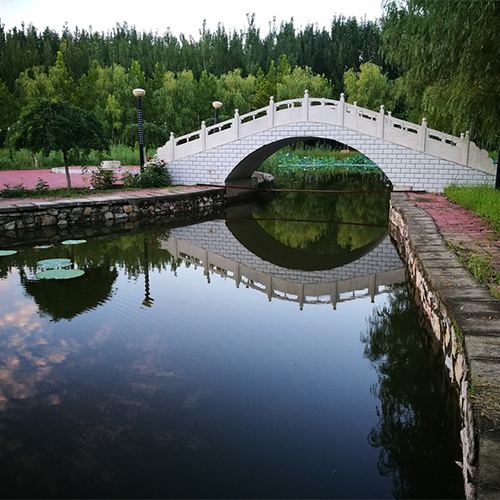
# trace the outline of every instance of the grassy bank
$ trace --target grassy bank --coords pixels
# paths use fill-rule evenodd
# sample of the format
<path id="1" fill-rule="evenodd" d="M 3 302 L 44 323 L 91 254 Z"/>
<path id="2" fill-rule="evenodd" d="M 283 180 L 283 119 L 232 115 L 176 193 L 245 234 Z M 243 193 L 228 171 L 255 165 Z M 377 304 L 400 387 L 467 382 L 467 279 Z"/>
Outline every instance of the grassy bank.
<path id="1" fill-rule="evenodd" d="M 473 211 L 486 221 L 495 232 L 499 233 L 498 237 L 500 240 L 500 191 L 488 186 L 450 186 L 443 191 L 447 197 L 461 205 Z M 500 299 L 500 274 L 492 264 L 492 256 L 485 254 L 480 255 L 468 249 L 454 245 L 450 245 L 451 248 L 458 257 L 460 261 L 474 276 L 481 284 L 487 288 L 493 297 Z"/>
<path id="2" fill-rule="evenodd" d="M 490 226 L 500 233 L 500 190 L 496 190 L 492 187 L 483 185 L 479 186 L 455 186 L 453 185 L 445 189 L 444 193 L 447 197 L 465 207 L 472 210 L 486 220 Z"/>

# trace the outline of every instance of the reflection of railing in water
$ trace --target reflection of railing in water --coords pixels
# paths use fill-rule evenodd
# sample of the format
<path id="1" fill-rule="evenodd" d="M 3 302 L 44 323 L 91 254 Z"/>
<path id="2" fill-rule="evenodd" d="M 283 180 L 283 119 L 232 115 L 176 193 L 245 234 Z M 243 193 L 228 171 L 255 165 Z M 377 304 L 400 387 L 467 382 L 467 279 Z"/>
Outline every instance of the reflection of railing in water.
<path id="1" fill-rule="evenodd" d="M 172 237 L 162 242 L 161 247 L 169 251 L 176 259 L 180 259 L 196 267 L 203 267 L 205 275 L 215 274 L 225 278 L 233 279 L 237 287 L 241 285 L 267 294 L 270 302 L 273 298 L 298 303 L 301 310 L 305 304 L 330 304 L 335 308 L 338 303 L 352 300 L 356 298 L 369 296 L 373 302 L 376 294 L 386 291 L 388 287 L 401 284 L 405 281 L 405 275 L 403 267 L 383 272 L 325 283 L 302 283 L 277 277 L 228 258 L 199 247 L 183 240 Z"/>

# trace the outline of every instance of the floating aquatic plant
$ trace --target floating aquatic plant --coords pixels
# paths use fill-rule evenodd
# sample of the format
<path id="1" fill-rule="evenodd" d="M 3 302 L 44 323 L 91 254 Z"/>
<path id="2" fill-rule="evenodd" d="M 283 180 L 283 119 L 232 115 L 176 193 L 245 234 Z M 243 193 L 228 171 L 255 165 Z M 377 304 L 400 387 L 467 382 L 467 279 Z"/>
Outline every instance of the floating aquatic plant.
<path id="1" fill-rule="evenodd" d="M 86 243 L 87 241 L 83 239 L 79 239 L 81 240 L 66 240 L 62 242 L 62 244 L 67 245 L 76 245 Z"/>
<path id="2" fill-rule="evenodd" d="M 42 271 L 36 274 L 36 279 L 55 279 L 59 280 L 76 278 L 82 276 L 86 272 L 80 269 L 52 269 L 48 270 Z"/>
<path id="3" fill-rule="evenodd" d="M 47 270 L 63 268 L 71 266 L 72 262 L 69 258 L 55 258 L 51 259 L 42 260 L 37 262 L 37 268 Z"/>
<path id="4" fill-rule="evenodd" d="M 17 251 L 15 250 L 0 250 L 0 257 L 5 256 L 9 256 L 17 253 Z"/>

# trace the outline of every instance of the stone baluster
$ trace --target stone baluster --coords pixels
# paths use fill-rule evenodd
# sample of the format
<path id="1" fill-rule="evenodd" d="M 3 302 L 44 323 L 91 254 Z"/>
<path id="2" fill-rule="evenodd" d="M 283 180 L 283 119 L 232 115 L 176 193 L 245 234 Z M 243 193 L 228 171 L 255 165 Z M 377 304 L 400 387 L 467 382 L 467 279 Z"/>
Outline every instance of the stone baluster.
<path id="1" fill-rule="evenodd" d="M 175 137 L 173 132 L 170 133 L 171 152 L 171 161 L 175 160 Z"/>
<path id="2" fill-rule="evenodd" d="M 339 113 L 338 122 L 340 126 L 344 126 L 345 110 L 345 94 L 341 92 L 339 104 Z"/>
<path id="3" fill-rule="evenodd" d="M 204 121 L 202 121 L 201 128 L 201 133 L 202 147 L 202 151 L 206 151 L 207 137 L 206 122 Z"/>
<path id="4" fill-rule="evenodd" d="M 420 130 L 420 146 L 419 144 L 420 151 L 425 152 L 426 147 L 427 133 L 427 125 L 426 118 L 422 118 L 422 122 Z"/>
<path id="5" fill-rule="evenodd" d="M 234 139 L 238 139 L 239 137 L 239 130 L 240 122 L 239 111 L 237 108 L 235 111 L 233 124 L 234 130 Z"/>
<path id="6" fill-rule="evenodd" d="M 333 309 L 336 310 L 336 308 L 339 296 L 338 287 L 338 283 L 336 280 L 333 284 L 332 282 L 331 297 L 331 301 Z"/>
<path id="7" fill-rule="evenodd" d="M 303 115 L 304 121 L 308 121 L 309 117 L 309 95 L 308 90 L 305 90 L 304 94 L 303 105 L 303 110 L 304 114 Z"/>
<path id="8" fill-rule="evenodd" d="M 369 276 L 369 278 L 368 291 L 370 296 L 371 302 L 374 303 L 376 294 L 377 294 L 378 290 L 376 277 L 376 273 Z"/>
<path id="9" fill-rule="evenodd" d="M 470 138 L 470 132 L 466 131 L 464 138 L 462 157 L 462 161 L 464 165 L 468 166 L 469 162 L 469 158 Z"/>
<path id="10" fill-rule="evenodd" d="M 305 301 L 304 284 L 299 284 L 298 297 L 299 306 L 300 310 L 303 310 L 304 303 Z"/>
<path id="11" fill-rule="evenodd" d="M 275 110 L 274 101 L 274 97 L 272 96 L 271 95 L 268 110 L 269 123 L 269 127 L 274 127 L 274 118 Z"/>
<path id="12" fill-rule="evenodd" d="M 384 105 L 381 105 L 380 108 L 378 120 L 378 134 L 379 138 L 383 138 L 384 137 L 385 119 L 385 109 Z"/>

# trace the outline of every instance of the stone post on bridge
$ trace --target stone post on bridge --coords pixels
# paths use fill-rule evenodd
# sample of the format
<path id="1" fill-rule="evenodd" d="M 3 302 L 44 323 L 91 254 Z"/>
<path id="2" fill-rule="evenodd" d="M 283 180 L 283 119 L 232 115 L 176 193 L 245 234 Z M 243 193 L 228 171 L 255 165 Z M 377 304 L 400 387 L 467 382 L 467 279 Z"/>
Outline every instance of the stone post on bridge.
<path id="1" fill-rule="evenodd" d="M 234 130 L 234 139 L 238 139 L 239 137 L 239 129 L 240 123 L 239 110 L 237 109 L 235 110 L 233 126 Z"/>
<path id="2" fill-rule="evenodd" d="M 422 118 L 422 120 L 420 132 L 420 143 L 419 147 L 421 152 L 424 152 L 426 148 L 427 132 L 427 125 L 426 118 Z"/>
<path id="3" fill-rule="evenodd" d="M 379 138 L 383 138 L 384 136 L 385 116 L 385 109 L 384 105 L 381 105 L 380 108 L 378 120 L 378 132 Z"/>
<path id="4" fill-rule="evenodd" d="M 339 108 L 339 117 L 338 122 L 341 127 L 345 126 L 344 125 L 345 107 L 345 94 L 341 92 L 339 104 L 338 110 Z"/>
<path id="5" fill-rule="evenodd" d="M 270 98 L 268 110 L 269 123 L 269 127 L 274 127 L 274 113 L 275 109 L 274 102 L 274 98 L 272 95 Z"/>

